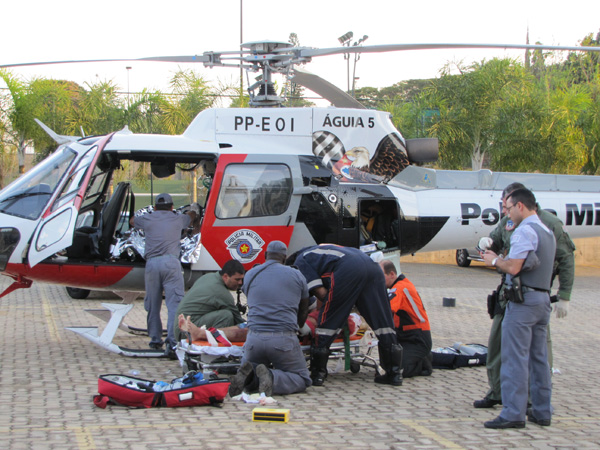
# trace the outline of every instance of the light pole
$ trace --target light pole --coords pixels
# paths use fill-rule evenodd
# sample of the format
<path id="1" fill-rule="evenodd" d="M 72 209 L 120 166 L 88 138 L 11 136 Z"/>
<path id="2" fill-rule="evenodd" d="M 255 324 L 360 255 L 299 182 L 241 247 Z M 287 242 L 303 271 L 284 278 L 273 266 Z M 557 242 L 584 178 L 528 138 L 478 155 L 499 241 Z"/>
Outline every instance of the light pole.
<path id="1" fill-rule="evenodd" d="M 353 33 L 354 32 L 350 31 L 343 35 L 338 38 L 338 40 L 342 46 L 347 46 L 348 48 L 353 37 Z M 350 57 L 349 53 L 345 53 L 344 58 L 347 62 L 347 92 L 350 92 Z"/>
<path id="2" fill-rule="evenodd" d="M 127 91 L 128 109 L 130 106 L 130 87 L 129 80 L 130 82 L 129 75 L 130 71 L 132 68 L 131 66 L 127 66 L 126 68 L 127 72 Z"/>
<path id="3" fill-rule="evenodd" d="M 243 0 L 240 0 L 240 51 L 244 50 L 242 46 L 243 42 Z M 240 66 L 240 105 L 239 105 L 241 108 L 243 101 L 243 68 L 241 63 Z"/>
<path id="4" fill-rule="evenodd" d="M 357 62 L 360 58 L 360 53 L 356 52 L 354 55 L 353 79 L 352 88 L 352 97 L 355 97 L 355 88 L 356 80 L 359 79 L 355 76 L 356 70 L 356 64 Z M 362 46 L 362 45 L 368 38 L 367 34 L 366 36 L 365 34 L 362 38 L 355 42 L 354 42 L 353 46 Z"/>

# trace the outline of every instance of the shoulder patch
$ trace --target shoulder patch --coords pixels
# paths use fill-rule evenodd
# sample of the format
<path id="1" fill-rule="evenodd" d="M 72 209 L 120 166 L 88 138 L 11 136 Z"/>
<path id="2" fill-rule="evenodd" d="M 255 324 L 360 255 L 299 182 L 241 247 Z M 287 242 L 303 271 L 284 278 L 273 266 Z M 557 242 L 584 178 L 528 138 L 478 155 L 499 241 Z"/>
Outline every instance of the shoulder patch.
<path id="1" fill-rule="evenodd" d="M 506 223 L 505 228 L 506 231 L 513 231 L 515 229 L 515 225 L 513 221 L 509 219 Z"/>

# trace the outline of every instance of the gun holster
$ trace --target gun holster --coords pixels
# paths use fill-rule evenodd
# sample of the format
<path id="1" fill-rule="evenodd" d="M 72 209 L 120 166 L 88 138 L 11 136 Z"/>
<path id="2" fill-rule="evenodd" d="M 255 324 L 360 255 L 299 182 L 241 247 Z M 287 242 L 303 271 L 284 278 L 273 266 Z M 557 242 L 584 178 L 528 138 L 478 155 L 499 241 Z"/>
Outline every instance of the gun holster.
<path id="1" fill-rule="evenodd" d="M 519 275 L 514 275 L 516 276 L 511 277 L 511 285 L 505 285 L 504 293 L 506 300 L 515 303 L 523 303 L 524 301 L 521 280 Z"/>

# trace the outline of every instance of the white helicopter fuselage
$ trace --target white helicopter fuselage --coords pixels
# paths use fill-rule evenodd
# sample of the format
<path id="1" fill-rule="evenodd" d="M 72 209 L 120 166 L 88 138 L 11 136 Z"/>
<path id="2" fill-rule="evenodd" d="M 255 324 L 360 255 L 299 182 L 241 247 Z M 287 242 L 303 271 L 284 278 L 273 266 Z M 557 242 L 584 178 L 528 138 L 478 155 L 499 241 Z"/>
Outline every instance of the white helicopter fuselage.
<path id="1" fill-rule="evenodd" d="M 480 237 L 488 235 L 501 218 L 500 192 L 509 184 L 517 180 L 533 190 L 541 207 L 557 214 L 573 238 L 600 236 L 600 177 L 537 174 L 448 171 L 423 168 L 410 163 L 430 161 L 437 155 L 437 140 L 433 150 L 433 140 L 405 140 L 392 124 L 389 113 L 362 109 L 320 108 L 207 109 L 199 114 L 181 136 L 138 135 L 123 131 L 105 137 L 84 139 L 61 147 L 46 160 L 0 192 L 0 272 L 14 279 L 17 287 L 26 287 L 33 279 L 91 289 L 143 291 L 143 252 L 122 254 L 116 250 L 125 238 L 105 225 L 127 210 L 131 214 L 141 206 L 139 196 L 134 203 L 129 183 L 124 184 L 118 206 L 107 199 L 113 173 L 126 161 L 149 162 L 154 176 L 161 177 L 175 173 L 175 164 L 204 165 L 210 184 L 193 258 L 183 260 L 188 287 L 201 274 L 218 269 L 232 257 L 249 267 L 263 260 L 267 243 L 275 239 L 285 241 L 291 253 L 305 246 L 326 242 L 361 248 L 366 252 L 381 250 L 393 257 L 416 252 L 474 247 Z M 83 216 L 91 217 L 92 227 L 81 227 Z"/>

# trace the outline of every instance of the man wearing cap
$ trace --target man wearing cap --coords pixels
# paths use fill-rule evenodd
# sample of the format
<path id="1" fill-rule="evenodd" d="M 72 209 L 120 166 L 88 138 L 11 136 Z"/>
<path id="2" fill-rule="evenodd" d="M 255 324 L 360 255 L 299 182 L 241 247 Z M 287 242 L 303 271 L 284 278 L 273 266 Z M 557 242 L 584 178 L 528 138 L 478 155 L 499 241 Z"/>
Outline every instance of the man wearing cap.
<path id="1" fill-rule="evenodd" d="M 173 211 L 173 201 L 171 196 L 165 192 L 157 196 L 153 213 L 134 217 L 133 226 L 144 230 L 145 238 L 145 283 L 146 293 L 144 301 L 144 305 L 147 312 L 147 325 L 151 348 L 156 349 L 162 348 L 162 323 L 160 315 L 164 290 L 166 304 L 168 311 L 166 349 L 165 354 L 172 357 L 175 340 L 173 327 L 179 303 L 184 294 L 184 282 L 180 260 L 180 248 L 181 232 L 190 225 L 191 219 L 189 215 L 183 214 L 178 214 Z"/>
<path id="2" fill-rule="evenodd" d="M 250 392 L 257 389 L 266 395 L 285 395 L 305 391 L 312 383 L 297 335 L 298 330 L 304 325 L 308 312 L 309 295 L 305 278 L 297 269 L 284 265 L 287 249 L 286 245 L 280 241 L 272 241 L 267 247 L 264 264 L 255 267 L 246 273 L 242 290 L 246 294 L 248 306 L 248 326 L 249 330 L 244 347 L 244 354 L 239 371 L 231 380 L 229 393 L 232 397 L 240 394 L 244 390 Z"/>
<path id="3" fill-rule="evenodd" d="M 384 273 L 385 281 L 388 292 L 398 343 L 402 345 L 403 356 L 402 361 L 403 370 L 402 375 L 404 379 L 416 376 L 428 376 L 432 374 L 432 340 L 429 321 L 426 310 L 415 286 L 401 271 L 399 275 L 395 264 L 389 260 L 381 260 L 379 264 Z"/>

